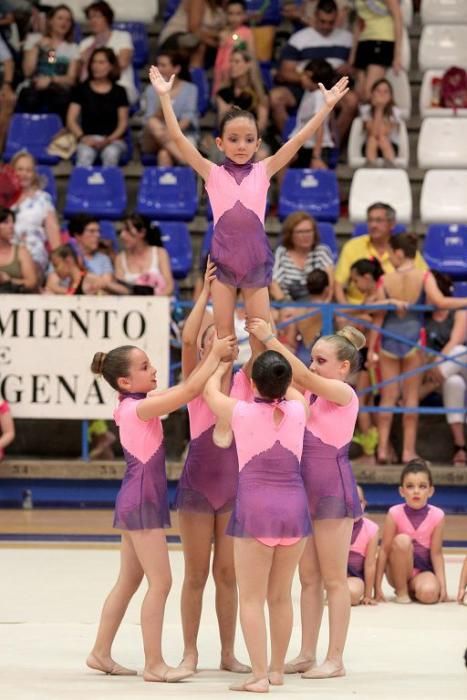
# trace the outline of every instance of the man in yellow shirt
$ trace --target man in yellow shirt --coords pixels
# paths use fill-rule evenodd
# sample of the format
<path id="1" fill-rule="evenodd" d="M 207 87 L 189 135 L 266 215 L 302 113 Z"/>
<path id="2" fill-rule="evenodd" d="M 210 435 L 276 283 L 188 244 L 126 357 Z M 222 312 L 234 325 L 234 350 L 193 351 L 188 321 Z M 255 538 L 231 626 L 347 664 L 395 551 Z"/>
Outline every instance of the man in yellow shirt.
<path id="1" fill-rule="evenodd" d="M 378 258 L 385 273 L 395 271 L 389 259 L 389 240 L 396 221 L 396 213 L 391 205 L 380 202 L 376 202 L 368 207 L 367 214 L 368 234 L 363 235 L 353 238 L 344 245 L 339 256 L 335 272 L 335 297 L 337 302 L 343 304 L 347 303 L 358 304 L 363 303 L 363 296 L 350 279 L 350 268 L 358 260 L 364 258 Z M 416 252 L 415 265 L 417 269 L 429 269 L 420 252 Z"/>

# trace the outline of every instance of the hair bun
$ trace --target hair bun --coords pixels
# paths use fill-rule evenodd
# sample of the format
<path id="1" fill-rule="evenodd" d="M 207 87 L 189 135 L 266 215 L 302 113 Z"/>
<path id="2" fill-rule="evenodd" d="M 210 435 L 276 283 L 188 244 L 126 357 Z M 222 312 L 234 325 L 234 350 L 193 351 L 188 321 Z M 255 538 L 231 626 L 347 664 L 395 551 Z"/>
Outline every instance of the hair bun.
<path id="1" fill-rule="evenodd" d="M 91 365 L 91 371 L 95 374 L 100 376 L 103 372 L 103 368 L 105 360 L 108 354 L 104 352 L 97 352 L 94 356 Z"/>
<path id="2" fill-rule="evenodd" d="M 366 344 L 366 339 L 363 333 L 354 327 L 349 325 L 347 325 L 337 332 L 337 335 L 343 337 L 347 340 L 358 350 L 362 349 Z"/>

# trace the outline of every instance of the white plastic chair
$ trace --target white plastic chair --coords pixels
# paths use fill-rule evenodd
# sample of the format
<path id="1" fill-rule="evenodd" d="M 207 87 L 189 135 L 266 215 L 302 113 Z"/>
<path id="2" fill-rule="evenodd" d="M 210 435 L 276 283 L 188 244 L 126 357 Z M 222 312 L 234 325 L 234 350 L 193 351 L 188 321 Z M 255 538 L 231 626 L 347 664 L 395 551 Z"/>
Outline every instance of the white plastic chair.
<path id="1" fill-rule="evenodd" d="M 452 66 L 467 66 L 467 28 L 463 25 L 427 25 L 423 27 L 419 46 L 418 61 L 421 72 L 431 69 L 446 69 Z"/>
<path id="2" fill-rule="evenodd" d="M 353 168 L 359 168 L 365 165 L 366 158 L 362 153 L 362 149 L 366 139 L 364 125 L 360 116 L 353 120 L 349 137 L 347 158 L 349 166 Z M 394 165 L 399 168 L 404 168 L 408 167 L 409 159 L 409 142 L 407 128 L 404 121 L 400 124 L 399 139 L 399 152 Z M 380 166 L 384 165 L 384 161 L 381 157 L 376 160 Z"/>
<path id="3" fill-rule="evenodd" d="M 131 0 L 109 0 L 109 3 L 114 11 L 115 15 L 115 21 L 126 21 L 143 22 L 146 24 L 153 22 L 158 12 L 159 0 L 140 0 L 132 3 Z M 75 21 L 82 23 L 86 21 L 84 10 L 91 2 L 91 0 L 67 0 L 66 4 L 70 7 L 74 15 Z M 51 6 L 55 6 L 63 4 L 62 0 L 47 0 L 47 5 Z"/>
<path id="4" fill-rule="evenodd" d="M 412 194 L 409 179 L 406 171 L 401 169 L 374 169 L 360 168 L 354 173 L 350 189 L 349 202 L 349 217 L 352 222 L 366 221 L 367 211 L 368 206 L 377 201 L 383 201 L 389 203 L 396 211 L 398 223 L 410 224 L 412 217 Z"/>
<path id="5" fill-rule="evenodd" d="M 452 108 L 440 107 L 432 107 L 432 82 L 435 77 L 441 79 L 445 71 L 442 69 L 432 69 L 434 70 L 429 70 L 424 73 L 419 98 L 419 110 L 422 118 L 431 117 L 447 117 L 451 116 L 462 117 L 467 117 L 467 108 L 460 108 L 454 111 Z"/>
<path id="6" fill-rule="evenodd" d="M 467 168 L 467 119 L 451 117 L 429 118 L 422 120 L 421 130 L 419 134 L 417 150 L 418 167 L 423 169 L 438 168 Z M 467 199 L 467 189 L 465 195 Z"/>
<path id="7" fill-rule="evenodd" d="M 467 24 L 467 2 L 464 0 L 423 0 L 421 4 L 421 16 L 422 24 Z"/>
<path id="8" fill-rule="evenodd" d="M 406 71 L 402 70 L 395 74 L 392 68 L 386 71 L 386 78 L 390 83 L 393 90 L 395 103 L 401 112 L 401 116 L 405 119 L 410 119 L 412 108 L 412 99 L 410 85 Z"/>
<path id="9" fill-rule="evenodd" d="M 426 173 L 422 186 L 420 208 L 422 223 L 467 223 L 467 170 L 430 170 Z"/>

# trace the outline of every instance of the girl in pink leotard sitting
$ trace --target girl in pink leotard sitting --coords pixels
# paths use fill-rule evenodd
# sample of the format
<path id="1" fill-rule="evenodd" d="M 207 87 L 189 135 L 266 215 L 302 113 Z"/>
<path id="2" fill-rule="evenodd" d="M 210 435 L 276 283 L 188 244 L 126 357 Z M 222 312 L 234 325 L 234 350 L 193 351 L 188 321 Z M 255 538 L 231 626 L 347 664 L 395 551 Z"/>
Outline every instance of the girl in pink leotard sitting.
<path id="1" fill-rule="evenodd" d="M 444 513 L 440 508 L 427 504 L 434 492 L 431 470 L 423 459 L 417 458 L 407 463 L 401 472 L 399 492 L 406 503 L 392 506 L 389 510 L 384 523 L 381 547 L 378 558 L 375 589 L 377 599 L 383 601 L 382 582 L 385 573 L 390 584 L 394 587 L 397 603 L 409 603 L 413 600 L 427 604 L 447 601 L 447 595 L 444 560 L 442 551 L 443 533 L 445 518 Z"/>
<path id="2" fill-rule="evenodd" d="M 294 573 L 311 528 L 306 495 L 300 471 L 300 463 L 308 406 L 302 395 L 290 386 L 292 375 L 290 364 L 278 353 L 267 351 L 258 356 L 252 367 L 252 379 L 255 397 L 253 402 L 238 401 L 221 393 L 222 374 L 226 367 L 220 367 L 206 385 L 204 395 L 211 410 L 231 423 L 237 448 L 239 465 L 239 483 L 236 501 L 227 532 L 234 537 L 235 568 L 239 590 L 241 623 L 252 666 L 252 677 L 230 689 L 257 692 L 268 692 L 270 684 L 282 686 L 285 656 L 292 629 L 291 585 Z M 269 609 L 271 640 L 271 659 L 268 670 L 266 627 L 263 609 L 267 599 Z"/>
<path id="3" fill-rule="evenodd" d="M 213 211 L 214 233 L 210 252 L 212 261 L 216 264 L 216 279 L 212 285 L 214 320 L 219 338 L 234 333 L 234 313 L 237 289 L 242 287 L 247 317 L 259 317 L 269 321 L 270 313 L 268 288 L 272 280 L 273 257 L 264 227 L 267 193 L 272 176 L 287 165 L 303 145 L 319 127 L 337 103 L 348 91 L 348 77 L 342 77 L 330 91 L 319 85 L 324 97 L 324 105 L 305 126 L 273 155 L 260 162 L 253 162 L 261 143 L 255 116 L 250 112 L 234 109 L 225 114 L 220 125 L 220 133 L 216 140 L 217 146 L 225 155 L 225 162 L 219 167 L 203 157 L 182 132 L 173 110 L 170 95 L 174 76 L 168 81 L 164 80 L 156 66 L 150 68 L 150 80 L 159 96 L 167 128 L 183 159 L 203 178 Z M 228 427 L 218 422 L 214 437 L 216 444 L 223 447 L 228 446 L 232 438 Z"/>
<path id="4" fill-rule="evenodd" d="M 347 580 L 351 596 L 351 604 L 355 606 L 360 604 L 369 605 L 378 604 L 373 595 L 375 582 L 377 550 L 378 546 L 379 529 L 377 524 L 368 518 L 362 516 L 354 522 L 352 534 L 347 569 L 348 576 Z M 362 486 L 356 485 L 362 511 L 366 510 L 366 502 Z"/>

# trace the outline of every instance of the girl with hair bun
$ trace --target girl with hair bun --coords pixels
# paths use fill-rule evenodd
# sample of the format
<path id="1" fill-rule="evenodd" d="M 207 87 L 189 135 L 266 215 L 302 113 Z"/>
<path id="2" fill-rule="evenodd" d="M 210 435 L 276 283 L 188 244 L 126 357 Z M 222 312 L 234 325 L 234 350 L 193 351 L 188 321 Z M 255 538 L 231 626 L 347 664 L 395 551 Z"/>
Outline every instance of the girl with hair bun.
<path id="1" fill-rule="evenodd" d="M 458 309 L 467 306 L 467 298 L 454 298 L 443 295 L 432 273 L 416 269 L 415 264 L 418 243 L 416 233 L 404 233 L 389 237 L 390 259 L 395 271 L 382 276 L 376 297 L 379 303 L 391 302 L 394 298 L 409 305 L 420 304 L 431 304 L 440 309 Z M 399 310 L 379 311 L 374 318 L 374 324 L 386 330 L 390 335 L 381 334 L 379 353 L 381 376 L 383 382 L 403 373 L 419 369 L 423 363 L 423 352 L 413 344 L 421 345 L 423 338 L 422 332 L 425 322 L 424 311 L 403 311 Z M 403 380 L 400 387 L 399 382 L 391 382 L 381 388 L 381 406 L 394 407 L 401 392 L 403 406 L 411 409 L 418 408 L 422 372 L 417 373 Z M 416 442 L 418 419 L 417 412 L 403 414 L 403 435 L 402 462 L 406 463 L 416 458 Z M 378 413 L 378 428 L 379 438 L 377 452 L 377 463 L 388 464 L 391 450 L 390 445 L 390 435 L 393 413 Z M 377 330 L 372 330 L 369 335 L 368 362 L 373 365 L 378 359 L 375 353 L 380 334 Z"/>
<path id="2" fill-rule="evenodd" d="M 191 675 L 191 670 L 169 668 L 163 659 L 161 645 L 162 627 L 165 604 L 171 585 L 171 574 L 164 528 L 170 526 L 165 468 L 165 458 L 161 417 L 178 409 L 200 393 L 206 381 L 219 364 L 221 357 L 231 356 L 235 347 L 235 337 L 229 336 L 221 340 L 215 337 L 211 349 L 198 368 L 186 381 L 165 391 L 157 392 L 157 372 L 144 351 L 134 346 L 122 346 L 105 353 L 99 352 L 94 355 L 91 367 L 92 373 L 99 374 L 119 393 L 119 403 L 114 412 L 115 421 L 118 426 L 126 464 L 126 470 L 116 501 L 114 526 L 122 531 L 120 572 L 116 583 L 105 601 L 94 646 L 87 659 L 87 664 L 90 668 L 112 675 L 136 675 L 136 671 L 125 668 L 113 660 L 111 650 L 113 642 L 129 602 L 145 576 L 148 582 L 148 589 L 141 608 L 141 624 L 145 654 L 144 681 L 174 682 Z"/>
<path id="3" fill-rule="evenodd" d="M 311 364 L 309 369 L 276 339 L 270 325 L 259 319 L 252 319 L 248 324 L 248 330 L 270 349 L 281 353 L 291 364 L 295 383 L 305 390 L 305 396 L 310 406 L 310 414 L 306 426 L 301 467 L 313 528 L 313 535 L 308 538 L 299 567 L 302 588 L 301 599 L 302 639 L 300 654 L 285 666 L 285 673 L 303 673 L 303 678 L 320 679 L 345 675 L 343 654 L 350 616 L 350 595 L 347 583 L 347 562 L 354 520 L 362 515 L 357 489 L 348 454 L 359 409 L 358 397 L 347 380 L 359 370 L 360 351 L 365 345 L 365 336 L 353 326 L 346 326 L 335 334 L 320 337 L 312 347 Z M 316 656 L 317 644 L 323 609 L 323 584 L 327 593 L 329 617 L 329 644 L 325 662 L 317 666 Z"/>

